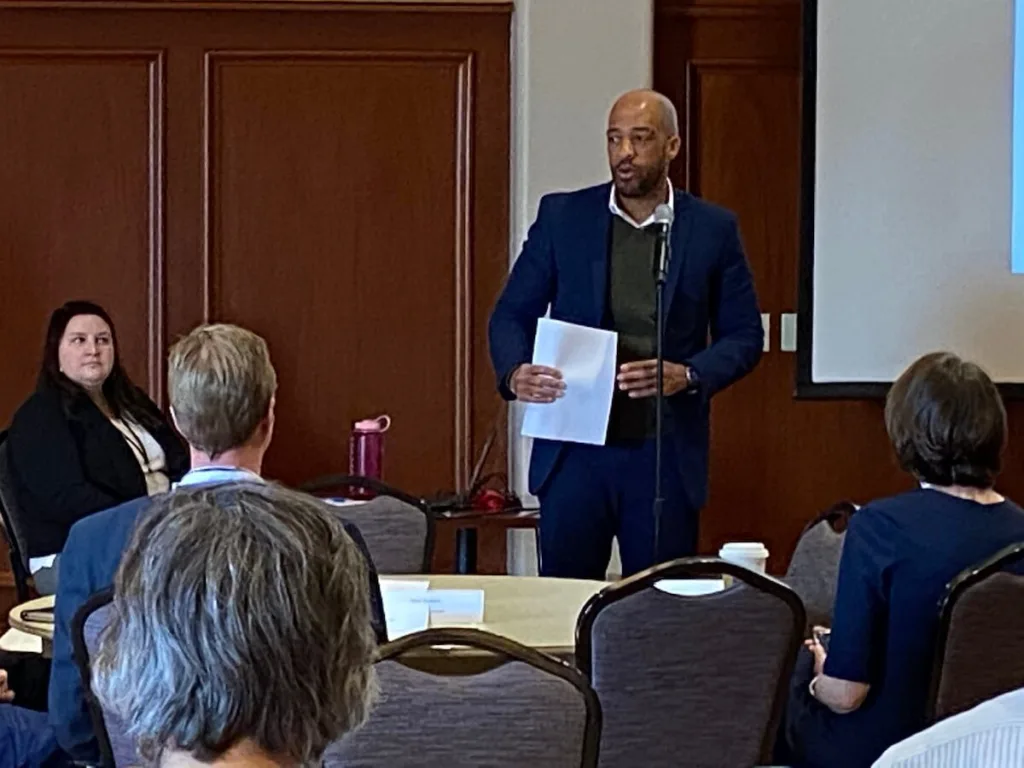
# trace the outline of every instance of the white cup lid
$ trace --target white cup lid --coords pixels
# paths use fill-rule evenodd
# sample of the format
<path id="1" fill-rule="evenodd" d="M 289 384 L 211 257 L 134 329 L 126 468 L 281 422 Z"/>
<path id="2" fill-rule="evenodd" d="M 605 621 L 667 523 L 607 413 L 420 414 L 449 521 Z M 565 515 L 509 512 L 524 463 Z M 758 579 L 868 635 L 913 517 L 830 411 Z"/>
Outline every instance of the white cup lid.
<path id="1" fill-rule="evenodd" d="M 719 554 L 723 556 L 727 554 L 732 556 L 743 557 L 767 557 L 769 553 L 764 544 L 760 542 L 733 542 L 724 544 Z"/>

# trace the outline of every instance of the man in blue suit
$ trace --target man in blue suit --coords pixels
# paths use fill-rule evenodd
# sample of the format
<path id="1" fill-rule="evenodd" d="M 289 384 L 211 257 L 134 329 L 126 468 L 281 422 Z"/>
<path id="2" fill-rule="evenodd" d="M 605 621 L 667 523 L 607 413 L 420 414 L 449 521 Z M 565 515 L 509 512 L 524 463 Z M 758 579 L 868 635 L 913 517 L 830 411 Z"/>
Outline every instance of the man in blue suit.
<path id="1" fill-rule="evenodd" d="M 663 561 L 696 553 L 699 511 L 706 501 L 710 398 L 755 368 L 763 347 L 763 331 L 751 273 L 741 245 L 735 215 L 671 187 L 667 169 L 680 150 L 676 111 L 669 100 L 657 92 L 642 90 L 626 93 L 613 105 L 607 125 L 607 153 L 614 182 L 572 192 L 550 194 L 541 199 L 538 215 L 493 312 L 489 329 L 491 357 L 502 396 L 530 403 L 550 403 L 567 393 L 560 371 L 530 364 L 538 319 L 549 309 L 554 319 L 618 332 L 618 372 L 606 443 L 598 446 L 539 440 L 534 442 L 528 485 L 541 501 L 541 568 L 544 575 L 596 579 L 604 578 L 614 537 L 618 539 L 624 576 Z M 664 387 L 666 402 L 662 487 L 664 503 L 657 554 L 654 550 L 655 306 L 653 212 L 663 202 L 675 209 L 666 295 Z"/>
<path id="2" fill-rule="evenodd" d="M 261 483 L 261 466 L 273 432 L 276 377 L 264 339 L 245 329 L 230 325 L 210 325 L 197 328 L 173 345 L 169 358 L 169 394 L 174 422 L 190 446 L 191 469 L 177 486 L 242 482 Z M 49 691 L 49 717 L 60 746 L 77 761 L 96 765 L 99 760 L 99 750 L 86 702 L 84 685 L 72 654 L 71 623 L 77 611 L 93 593 L 111 587 L 123 554 L 140 517 L 152 506 L 151 498 L 144 497 L 82 519 L 72 527 L 63 551 L 56 597 L 53 654 Z M 347 531 L 366 558 L 370 576 L 371 606 L 378 637 L 384 634 L 384 619 L 378 578 L 364 540 L 355 526 L 344 522 Z"/>

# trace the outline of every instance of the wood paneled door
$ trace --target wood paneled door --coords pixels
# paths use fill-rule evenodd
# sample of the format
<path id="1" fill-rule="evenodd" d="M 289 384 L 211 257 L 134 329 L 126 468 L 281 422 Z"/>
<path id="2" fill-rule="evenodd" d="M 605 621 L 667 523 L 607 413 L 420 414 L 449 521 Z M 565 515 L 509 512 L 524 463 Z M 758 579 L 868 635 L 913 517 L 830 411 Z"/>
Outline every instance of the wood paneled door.
<path id="1" fill-rule="evenodd" d="M 709 504 L 702 518 L 702 551 L 715 551 L 724 540 L 764 539 L 772 553 L 772 569 L 783 569 L 804 523 L 841 498 L 862 502 L 910 488 L 911 480 L 896 468 L 884 430 L 881 401 L 801 401 L 795 399 L 795 354 L 780 351 L 780 316 L 796 312 L 799 262 L 801 113 L 801 5 L 799 0 L 656 0 L 654 83 L 679 106 L 685 129 L 684 153 L 673 169 L 675 183 L 737 212 L 763 310 L 771 316 L 770 347 L 755 373 L 715 399 L 713 407 Z M 1013 497 L 1024 498 L 1024 479 L 1020 472 L 1022 452 L 1011 439 L 1011 449 L 1001 487 Z M 1010 403 L 1011 436 L 1024 417 L 1020 403 Z"/>
<path id="2" fill-rule="evenodd" d="M 386 481 L 420 494 L 455 487 L 465 476 L 501 405 L 486 360 L 487 313 L 508 269 L 509 40 L 511 3 L 180 2 L 21 2 L 0 2 L 0 300 L 3 311 L 0 426 L 33 387 L 48 311 L 68 298 L 94 298 L 112 311 L 129 372 L 162 399 L 167 345 L 201 321 L 228 321 L 244 325 L 267 337 L 279 377 L 277 425 L 267 473 L 291 484 L 347 467 L 347 436 L 354 419 L 389 413 L 394 425 L 387 438 Z"/>

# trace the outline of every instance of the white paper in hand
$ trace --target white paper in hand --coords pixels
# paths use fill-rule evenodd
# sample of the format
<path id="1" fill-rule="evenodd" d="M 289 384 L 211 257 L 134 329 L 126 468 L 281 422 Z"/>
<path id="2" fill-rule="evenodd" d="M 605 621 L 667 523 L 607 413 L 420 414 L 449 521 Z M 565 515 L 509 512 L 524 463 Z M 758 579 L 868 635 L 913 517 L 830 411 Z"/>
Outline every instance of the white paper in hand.
<path id="1" fill-rule="evenodd" d="M 600 445 L 605 442 L 615 384 L 617 337 L 615 332 L 582 326 L 542 317 L 538 323 L 532 364 L 554 367 L 561 371 L 566 389 L 563 397 L 550 404 L 530 403 L 526 405 L 521 435 L 528 437 Z"/>

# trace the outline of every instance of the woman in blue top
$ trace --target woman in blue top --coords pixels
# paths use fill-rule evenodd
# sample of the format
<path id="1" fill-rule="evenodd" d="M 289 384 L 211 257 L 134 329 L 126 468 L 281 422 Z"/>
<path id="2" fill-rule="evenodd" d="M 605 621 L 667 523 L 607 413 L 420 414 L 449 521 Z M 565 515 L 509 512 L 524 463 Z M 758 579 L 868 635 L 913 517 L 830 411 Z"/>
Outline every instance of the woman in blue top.
<path id="1" fill-rule="evenodd" d="M 923 729 L 938 625 L 938 607 L 947 585 L 956 575 L 1006 546 L 1024 540 L 1024 510 L 993 490 L 1007 437 L 1006 412 L 995 385 L 982 369 L 949 353 L 933 353 L 914 362 L 892 387 L 885 408 L 886 427 L 900 465 L 919 481 L 920 489 L 868 504 L 851 517 L 840 563 L 835 610 L 828 653 L 815 640 L 808 643 L 813 655 L 813 677 L 808 653 L 802 679 L 795 677 L 785 726 L 786 758 L 793 765 L 826 768 L 868 768 L 889 746 Z"/>

